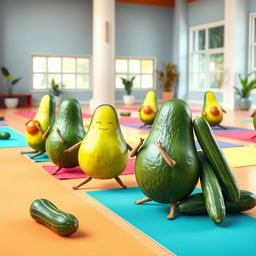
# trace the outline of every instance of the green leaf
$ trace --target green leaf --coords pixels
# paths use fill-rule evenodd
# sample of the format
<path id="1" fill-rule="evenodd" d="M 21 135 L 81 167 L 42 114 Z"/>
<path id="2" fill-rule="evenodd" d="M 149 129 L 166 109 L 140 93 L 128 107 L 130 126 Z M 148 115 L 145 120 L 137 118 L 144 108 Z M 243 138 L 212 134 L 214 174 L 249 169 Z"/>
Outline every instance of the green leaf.
<path id="1" fill-rule="evenodd" d="M 18 79 L 14 79 L 11 83 L 13 86 L 17 84 L 22 78 L 16 78 Z"/>
<path id="2" fill-rule="evenodd" d="M 9 71 L 7 71 L 9 70 L 4 67 L 1 67 L 1 71 L 3 75 L 3 76 L 7 76 L 10 75 Z"/>

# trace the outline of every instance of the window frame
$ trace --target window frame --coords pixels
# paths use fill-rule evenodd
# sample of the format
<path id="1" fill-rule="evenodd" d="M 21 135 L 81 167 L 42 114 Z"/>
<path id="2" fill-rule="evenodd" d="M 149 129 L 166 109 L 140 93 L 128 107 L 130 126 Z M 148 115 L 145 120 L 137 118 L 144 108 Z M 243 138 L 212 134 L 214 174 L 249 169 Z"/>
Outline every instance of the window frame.
<path id="1" fill-rule="evenodd" d="M 116 75 L 120 74 L 116 72 L 116 60 L 121 59 L 131 60 L 130 59 L 138 60 L 142 61 L 143 60 L 152 60 L 153 62 L 153 70 L 152 74 L 153 78 L 153 87 L 151 88 L 132 88 L 132 91 L 143 91 L 152 90 L 156 90 L 156 66 L 157 64 L 156 57 L 138 57 L 116 56 L 115 59 L 115 74 L 114 81 L 116 81 Z M 117 88 L 115 82 L 115 91 L 120 92 L 125 90 L 125 88 Z M 145 74 L 140 72 L 139 74 Z M 131 73 L 127 72 L 128 75 Z M 129 66 L 128 67 L 129 69 Z"/>
<path id="2" fill-rule="evenodd" d="M 91 56 L 87 55 L 79 55 L 61 54 L 38 54 L 34 53 L 30 55 L 30 88 L 31 92 L 49 92 L 51 89 L 52 88 L 38 89 L 33 88 L 33 74 L 37 72 L 33 72 L 33 57 L 47 57 L 45 58 L 52 57 L 58 57 L 62 59 L 63 58 L 87 58 L 89 61 L 89 72 L 87 73 L 89 77 L 89 88 L 62 88 L 60 89 L 64 92 L 87 92 L 92 91 L 92 80 L 91 75 L 92 65 Z M 62 73 L 62 69 L 61 71 L 61 75 L 66 73 Z M 79 74 L 79 72 L 77 73 L 73 73 L 75 74 Z M 49 73 L 47 69 L 47 74 Z"/>
<path id="3" fill-rule="evenodd" d="M 255 30 L 256 12 L 252 12 L 254 13 L 250 13 L 249 18 L 249 38 L 248 43 L 248 73 L 255 72 L 256 72 L 256 63 L 254 63 L 254 56 L 256 48 L 256 42 L 254 42 L 254 38 L 256 37 L 256 34 L 254 34 Z M 255 93 L 254 91 L 253 93 Z"/>
<path id="4" fill-rule="evenodd" d="M 211 49 L 208 48 L 208 39 L 209 29 L 212 28 L 222 26 L 224 27 L 224 34 L 225 32 L 225 22 L 223 21 L 216 21 L 218 22 L 214 22 L 195 26 L 190 27 L 189 30 L 189 59 L 188 63 L 189 67 L 188 66 L 189 74 L 188 73 L 189 81 L 189 92 L 204 92 L 210 90 L 214 92 L 223 92 L 223 86 L 220 88 L 196 88 L 198 89 L 193 88 L 193 74 L 198 73 L 203 73 L 207 74 L 207 80 L 209 83 L 210 73 L 211 73 L 209 69 L 208 69 L 204 72 L 192 72 L 193 68 L 193 55 L 198 54 L 204 54 L 207 56 L 207 60 L 210 54 L 215 54 L 222 53 L 223 55 L 223 79 L 224 81 L 224 76 L 225 50 L 225 34 L 223 39 L 224 41 L 224 47 Z M 193 33 L 201 30 L 205 30 L 206 32 L 205 38 L 206 46 L 205 44 L 206 48 L 205 50 L 198 50 L 194 51 L 193 48 Z M 208 66 L 209 61 L 207 62 L 207 68 Z"/>

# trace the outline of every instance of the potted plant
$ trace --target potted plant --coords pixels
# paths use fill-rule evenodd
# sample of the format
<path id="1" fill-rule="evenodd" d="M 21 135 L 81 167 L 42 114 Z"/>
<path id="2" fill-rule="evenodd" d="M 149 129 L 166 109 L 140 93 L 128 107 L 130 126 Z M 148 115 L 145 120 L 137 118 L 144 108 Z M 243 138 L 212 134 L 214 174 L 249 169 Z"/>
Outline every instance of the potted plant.
<path id="1" fill-rule="evenodd" d="M 125 88 L 125 90 L 127 94 L 123 96 L 123 100 L 125 105 L 130 105 L 134 104 L 135 100 L 135 96 L 133 95 L 131 95 L 132 88 L 134 79 L 136 78 L 134 77 L 133 77 L 129 80 L 130 79 L 121 78 L 123 84 Z"/>
<path id="2" fill-rule="evenodd" d="M 173 63 L 169 61 L 170 62 L 162 62 L 163 68 L 164 68 L 163 71 L 156 71 L 158 76 L 158 80 L 162 81 L 161 82 L 161 86 L 163 87 L 163 92 L 162 97 L 163 95 L 163 101 L 167 101 L 169 99 L 173 98 L 174 93 L 173 90 L 175 83 L 179 76 L 178 72 L 177 71 L 177 66 L 173 64 Z"/>
<path id="3" fill-rule="evenodd" d="M 4 78 L 6 81 L 6 83 L 8 95 L 9 96 L 4 99 L 4 102 L 7 108 L 16 108 L 18 104 L 18 99 L 17 97 L 13 97 L 13 86 L 14 86 L 22 79 L 20 78 L 13 79 L 13 77 L 10 73 L 8 69 L 2 66 L 1 69 L 2 74 Z"/>
<path id="4" fill-rule="evenodd" d="M 239 75 L 239 79 L 242 86 L 243 87 L 234 87 L 236 91 L 236 93 L 240 96 L 239 103 L 239 108 L 242 110 L 249 110 L 252 104 L 252 101 L 250 97 L 252 90 L 256 88 L 256 79 L 249 80 L 249 78 L 253 73 L 253 72 L 248 74 L 243 78 L 240 73 Z"/>
<path id="5" fill-rule="evenodd" d="M 61 97 L 62 91 L 60 90 L 61 86 L 61 84 L 56 83 L 54 79 L 54 77 L 51 81 L 51 88 L 50 93 L 54 96 L 56 104 L 56 106 L 59 106 L 61 101 Z"/>

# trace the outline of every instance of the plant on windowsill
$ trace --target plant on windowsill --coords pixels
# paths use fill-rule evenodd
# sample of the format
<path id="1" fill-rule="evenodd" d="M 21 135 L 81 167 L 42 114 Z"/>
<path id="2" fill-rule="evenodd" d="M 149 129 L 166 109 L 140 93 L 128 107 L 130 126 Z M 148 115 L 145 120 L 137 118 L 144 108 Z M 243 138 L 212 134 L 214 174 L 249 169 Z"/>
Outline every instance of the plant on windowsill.
<path id="1" fill-rule="evenodd" d="M 8 108 L 16 108 L 18 104 L 18 98 L 14 97 L 13 96 L 13 87 L 22 79 L 20 78 L 13 79 L 13 77 L 10 73 L 8 69 L 2 66 L 1 68 L 1 72 L 3 76 L 6 81 L 6 84 L 8 95 L 9 96 L 4 99 L 5 105 Z"/>
<path id="2" fill-rule="evenodd" d="M 132 93 L 132 90 L 133 84 L 135 77 L 133 77 L 129 80 L 130 79 L 121 78 L 123 84 L 127 95 L 125 95 L 123 96 L 123 100 L 125 105 L 130 105 L 134 104 L 135 100 L 135 96 L 130 94 Z"/>
<path id="3" fill-rule="evenodd" d="M 163 88 L 163 101 L 165 101 L 173 97 L 174 94 L 173 89 L 175 87 L 175 83 L 179 76 L 178 72 L 177 71 L 177 66 L 171 62 L 170 61 L 168 62 L 162 62 L 163 68 L 163 70 L 159 71 L 157 69 L 156 73 L 157 72 L 158 79 L 161 83 L 161 85 Z"/>
<path id="4" fill-rule="evenodd" d="M 59 106 L 61 102 L 61 94 L 63 93 L 60 88 L 62 87 L 61 84 L 56 83 L 54 79 L 54 77 L 51 81 L 51 87 L 50 94 L 52 94 L 54 96 L 56 104 L 56 106 Z"/>
<path id="5" fill-rule="evenodd" d="M 240 73 L 239 75 L 239 79 L 242 86 L 243 87 L 234 87 L 236 91 L 236 93 L 240 96 L 239 103 L 239 108 L 242 110 L 249 110 L 252 104 L 252 101 L 250 97 L 251 95 L 252 89 L 253 91 L 256 87 L 256 79 L 249 80 L 249 77 L 255 72 L 252 72 L 244 76 L 243 78 Z"/>

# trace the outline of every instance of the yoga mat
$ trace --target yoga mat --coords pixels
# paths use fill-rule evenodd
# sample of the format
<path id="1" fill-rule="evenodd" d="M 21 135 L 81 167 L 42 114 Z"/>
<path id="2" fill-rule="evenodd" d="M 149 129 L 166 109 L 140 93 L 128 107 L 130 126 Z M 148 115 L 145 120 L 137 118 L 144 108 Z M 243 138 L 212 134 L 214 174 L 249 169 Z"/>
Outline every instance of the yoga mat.
<path id="1" fill-rule="evenodd" d="M 36 112 L 32 111 L 24 111 L 22 112 L 14 112 L 15 115 L 18 115 L 27 119 L 31 119 L 35 116 Z"/>
<path id="2" fill-rule="evenodd" d="M 85 118 L 91 118 L 93 116 L 90 114 L 86 113 L 82 113 L 82 117 Z"/>
<path id="3" fill-rule="evenodd" d="M 29 153 L 23 154 L 26 156 L 34 162 L 49 162 L 51 161 L 48 157 L 46 152 L 42 153 L 44 154 L 38 156 L 32 159 L 28 157 L 35 154 L 36 153 Z"/>
<path id="4" fill-rule="evenodd" d="M 146 125 L 146 126 L 142 128 L 138 128 L 144 124 L 142 123 L 133 123 L 131 124 L 124 124 L 124 126 L 126 126 L 137 129 L 143 130 L 150 131 L 152 127 L 152 125 Z"/>
<path id="5" fill-rule="evenodd" d="M 135 106 L 133 107 L 120 107 L 120 109 L 125 110 L 138 111 L 139 107 L 140 106 Z"/>
<path id="6" fill-rule="evenodd" d="M 217 141 L 220 148 L 230 148 L 237 147 L 241 147 L 244 145 L 238 144 L 237 144 L 221 141 Z M 196 149 L 199 150 L 201 150 L 201 148 L 198 141 L 196 139 L 195 141 Z"/>
<path id="7" fill-rule="evenodd" d="M 9 139 L 4 140 L 0 140 L 0 148 L 4 148 L 19 147 L 24 147 L 28 146 L 28 145 L 24 136 L 16 131 L 8 127 L 0 127 L 0 132 L 9 132 L 11 136 Z"/>
<path id="8" fill-rule="evenodd" d="M 128 124 L 139 123 L 141 122 L 139 118 L 125 117 L 120 117 L 119 120 L 120 125 L 124 125 Z"/>
<path id="9" fill-rule="evenodd" d="M 191 112 L 194 113 L 201 113 L 201 109 L 191 109 Z"/>
<path id="10" fill-rule="evenodd" d="M 173 253 L 179 256 L 192 256 L 241 255 L 255 255 L 256 247 L 255 239 L 256 235 L 256 219 L 243 214 L 233 214 L 227 215 L 224 221 L 221 225 L 217 225 L 212 222 L 208 216 L 184 216 L 176 213 L 176 218 L 172 221 L 165 219 L 169 212 L 169 205 L 161 204 L 150 202 L 140 205 L 134 204 L 134 201 L 146 197 L 136 186 L 125 190 L 119 189 L 106 190 L 87 192 L 87 194 L 112 211 L 125 221 L 129 223 L 149 237 Z M 195 192 L 199 191 L 197 188 Z"/>
<path id="11" fill-rule="evenodd" d="M 0 121 L 0 126 L 7 126 L 7 123 L 6 123 L 2 121 Z"/>
<path id="12" fill-rule="evenodd" d="M 211 127 L 213 132 L 218 134 L 220 132 L 233 132 L 248 131 L 252 131 L 252 129 L 244 128 L 237 127 L 227 126 L 223 125 L 223 127 L 227 128 L 226 129 L 222 129 L 222 128 L 217 126 Z"/>
<path id="13" fill-rule="evenodd" d="M 252 123 L 253 121 L 253 119 L 251 118 L 249 119 L 239 119 L 235 121 L 240 122 L 245 122 Z"/>
<path id="14" fill-rule="evenodd" d="M 239 167 L 252 166 L 256 165 L 256 148 L 250 147 L 236 147 L 232 148 L 225 148 L 222 150 L 228 163 L 231 167 Z"/>
<path id="15" fill-rule="evenodd" d="M 84 174 L 79 166 L 72 168 L 62 168 L 57 174 L 53 175 L 56 179 L 60 180 L 71 179 L 75 179 L 87 177 L 88 176 Z M 122 174 L 120 175 L 123 175 L 134 174 L 134 170 L 135 158 L 129 158 L 129 160 L 126 168 Z M 56 168 L 56 166 L 54 165 L 44 165 L 42 166 L 48 173 L 52 174 L 52 173 Z"/>
<path id="16" fill-rule="evenodd" d="M 125 136 L 125 138 L 126 142 L 135 144 L 136 145 L 140 142 L 140 138 L 146 139 L 148 135 L 149 134 L 143 134 L 139 135 L 135 135 Z"/>
<path id="17" fill-rule="evenodd" d="M 237 140 L 246 141 L 254 143 L 256 143 L 256 138 L 252 139 L 253 136 L 256 135 L 256 130 L 252 130 L 248 131 L 232 132 L 219 132 L 216 134 L 218 137 L 222 137 L 229 138 Z"/>

